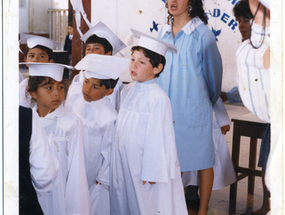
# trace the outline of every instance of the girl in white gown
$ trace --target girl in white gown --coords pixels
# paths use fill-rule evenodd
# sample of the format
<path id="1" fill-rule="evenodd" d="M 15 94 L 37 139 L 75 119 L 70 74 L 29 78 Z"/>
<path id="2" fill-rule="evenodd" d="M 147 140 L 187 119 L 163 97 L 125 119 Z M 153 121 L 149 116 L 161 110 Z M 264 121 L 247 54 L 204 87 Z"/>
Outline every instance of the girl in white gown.
<path id="1" fill-rule="evenodd" d="M 56 215 L 75 214 L 90 214 L 90 202 L 86 176 L 84 163 L 83 146 L 82 123 L 80 119 L 74 115 L 68 112 L 62 104 L 65 98 L 67 90 L 67 84 L 62 78 L 64 66 L 50 63 L 45 64 L 41 63 L 29 63 L 29 80 L 27 89 L 36 105 L 33 108 L 33 114 L 38 115 L 48 138 L 49 146 L 52 154 L 59 163 L 59 169 L 51 192 L 43 193 L 38 193 L 38 199 L 44 214 Z"/>

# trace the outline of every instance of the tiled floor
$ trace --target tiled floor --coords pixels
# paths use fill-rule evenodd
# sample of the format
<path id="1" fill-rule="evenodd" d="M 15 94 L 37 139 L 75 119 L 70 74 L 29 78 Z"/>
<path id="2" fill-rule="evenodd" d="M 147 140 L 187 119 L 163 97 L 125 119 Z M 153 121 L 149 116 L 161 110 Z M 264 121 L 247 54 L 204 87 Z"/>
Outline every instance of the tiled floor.
<path id="1" fill-rule="evenodd" d="M 237 200 L 236 209 L 235 211 L 231 211 L 231 208 L 229 208 L 229 186 L 218 190 L 212 191 L 212 195 L 210 201 L 208 215 L 235 215 L 242 214 L 246 212 L 250 212 L 258 209 L 261 207 L 263 195 L 262 190 L 262 183 L 260 177 L 255 177 L 255 188 L 254 195 L 247 195 L 247 177 L 238 182 Z M 240 156 L 240 165 L 246 167 L 248 163 L 249 146 L 247 143 L 249 142 L 249 138 L 243 137 L 242 136 L 242 140 Z M 250 112 L 243 106 L 231 105 L 227 104 L 226 107 L 230 118 L 243 115 Z M 231 154 L 232 144 L 232 129 L 226 134 L 226 138 L 230 154 Z M 189 215 L 196 214 L 193 210 L 189 209 Z M 258 141 L 258 154 L 259 154 L 260 141 Z M 256 156 L 258 160 L 259 155 Z"/>

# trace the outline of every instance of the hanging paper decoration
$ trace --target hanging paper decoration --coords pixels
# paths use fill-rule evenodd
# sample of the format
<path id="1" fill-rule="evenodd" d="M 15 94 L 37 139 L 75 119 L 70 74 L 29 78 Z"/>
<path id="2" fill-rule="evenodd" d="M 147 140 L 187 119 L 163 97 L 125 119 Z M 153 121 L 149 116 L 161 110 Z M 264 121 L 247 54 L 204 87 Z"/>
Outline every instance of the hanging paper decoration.
<path id="1" fill-rule="evenodd" d="M 73 7 L 73 10 L 75 10 L 75 16 L 76 24 L 78 32 L 80 35 L 81 38 L 83 35 L 80 29 L 81 25 L 81 15 L 82 15 L 85 21 L 89 28 L 89 29 L 93 27 L 92 26 L 89 20 L 88 19 L 86 14 L 84 10 L 82 0 L 70 0 L 71 3 Z"/>

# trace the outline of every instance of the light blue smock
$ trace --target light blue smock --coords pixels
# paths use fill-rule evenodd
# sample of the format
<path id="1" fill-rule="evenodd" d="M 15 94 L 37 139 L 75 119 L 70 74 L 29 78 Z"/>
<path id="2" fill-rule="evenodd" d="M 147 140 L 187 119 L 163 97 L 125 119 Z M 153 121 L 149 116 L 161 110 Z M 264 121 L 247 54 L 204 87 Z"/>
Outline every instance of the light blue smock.
<path id="1" fill-rule="evenodd" d="M 176 54 L 169 52 L 165 55 L 166 59 L 166 65 L 157 82 L 168 95 L 171 101 L 175 134 L 178 156 L 182 172 L 211 168 L 214 163 L 214 147 L 212 137 L 212 105 L 214 105 L 221 93 L 222 69 L 222 63 L 220 54 L 217 47 L 214 35 L 204 23 L 198 18 L 192 18 L 174 38 L 173 37 L 171 25 L 165 25 L 159 33 L 159 39 L 177 46 L 178 53 Z"/>

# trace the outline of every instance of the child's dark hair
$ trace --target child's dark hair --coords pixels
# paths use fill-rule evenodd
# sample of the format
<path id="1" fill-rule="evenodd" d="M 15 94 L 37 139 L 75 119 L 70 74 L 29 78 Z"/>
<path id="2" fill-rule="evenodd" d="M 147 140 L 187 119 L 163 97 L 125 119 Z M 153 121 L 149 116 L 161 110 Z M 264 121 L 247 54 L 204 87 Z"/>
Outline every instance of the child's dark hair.
<path id="1" fill-rule="evenodd" d="M 240 17 L 244 17 L 252 20 L 253 16 L 250 10 L 248 0 L 241 0 L 234 6 L 233 11 L 234 15 L 236 18 Z"/>
<path id="2" fill-rule="evenodd" d="M 142 51 L 146 58 L 149 58 L 149 60 L 154 69 L 155 68 L 159 66 L 159 64 L 162 64 L 163 66 L 161 71 L 160 72 L 160 73 L 156 74 L 155 77 L 159 77 L 160 74 L 163 71 L 166 61 L 165 57 L 159 54 L 147 49 L 143 47 L 137 46 L 133 46 L 131 50 L 132 54 L 135 51 Z"/>
<path id="3" fill-rule="evenodd" d="M 39 84 L 43 83 L 44 81 L 44 85 L 51 84 L 52 84 L 56 81 L 52 78 L 43 76 L 29 76 L 28 84 L 26 92 L 26 96 L 27 98 L 27 93 L 32 92 L 36 92 L 38 88 Z M 63 83 L 64 87 L 65 95 L 65 99 L 67 96 L 67 94 L 70 83 L 70 80 L 68 79 L 64 79 L 59 83 Z M 37 101 L 36 100 L 32 98 L 31 97 L 31 102 L 32 104 Z"/>
<path id="4" fill-rule="evenodd" d="M 70 22 L 69 21 L 68 26 L 73 28 L 73 24 L 74 23 Z"/>
<path id="5" fill-rule="evenodd" d="M 31 49 L 37 48 L 41 49 L 41 50 L 46 52 L 49 58 L 49 60 L 53 59 L 53 51 L 51 49 L 41 45 L 38 45 L 32 48 Z M 30 49 L 29 47 L 27 45 L 25 55 L 24 57 L 27 58 L 27 55 Z"/>
<path id="6" fill-rule="evenodd" d="M 115 80 L 113 79 L 100 79 L 100 86 L 104 85 L 106 88 L 107 89 L 114 89 L 119 79 L 119 78 Z"/>
<path id="7" fill-rule="evenodd" d="M 99 37 L 95 35 L 91 35 L 86 41 L 85 48 L 85 50 L 88 44 L 96 43 L 100 44 L 104 47 L 105 51 L 105 54 L 109 52 L 111 52 L 112 54 L 113 50 L 113 49 L 110 43 L 104 38 Z"/>
<path id="8" fill-rule="evenodd" d="M 188 5 L 192 7 L 192 10 L 188 12 L 190 12 L 190 16 L 191 18 L 198 17 L 207 25 L 208 24 L 208 20 L 204 10 L 202 0 L 189 0 L 188 3 Z M 173 20 L 173 15 L 168 12 L 167 23 L 170 25 Z M 166 3 L 166 7 L 168 8 L 167 4 L 167 0 Z"/>

